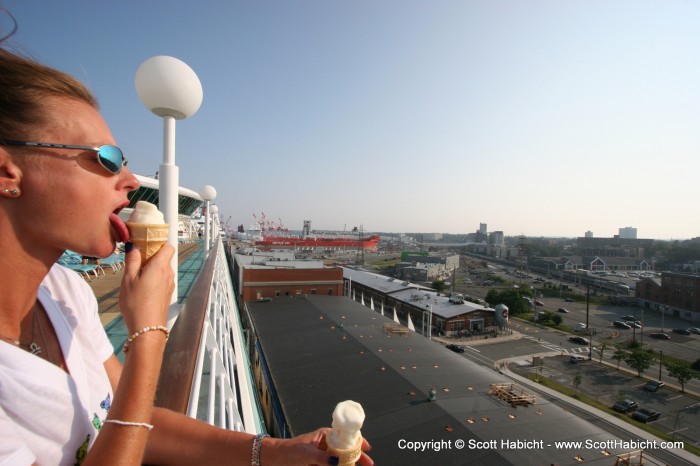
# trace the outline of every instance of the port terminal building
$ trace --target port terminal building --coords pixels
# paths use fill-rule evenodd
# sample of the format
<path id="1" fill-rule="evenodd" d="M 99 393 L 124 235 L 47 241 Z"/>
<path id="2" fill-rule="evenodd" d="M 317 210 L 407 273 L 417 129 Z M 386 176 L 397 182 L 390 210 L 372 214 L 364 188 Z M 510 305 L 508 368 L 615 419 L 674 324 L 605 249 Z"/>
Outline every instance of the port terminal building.
<path id="1" fill-rule="evenodd" d="M 495 310 L 483 305 L 464 301 L 460 302 L 441 295 L 431 288 L 366 271 L 343 266 L 344 294 L 354 300 L 393 319 L 397 322 L 408 327 L 414 327 L 416 332 L 426 335 L 456 336 L 463 332 L 478 333 L 494 331 L 496 327 Z"/>
<path id="2" fill-rule="evenodd" d="M 296 259 L 294 251 L 288 250 L 259 251 L 252 248 L 233 254 L 232 275 L 239 291 L 239 299 L 243 302 L 266 299 L 295 296 L 320 294 L 331 296 L 341 296 L 343 289 L 343 271 L 337 267 L 326 267 L 322 260 Z"/>

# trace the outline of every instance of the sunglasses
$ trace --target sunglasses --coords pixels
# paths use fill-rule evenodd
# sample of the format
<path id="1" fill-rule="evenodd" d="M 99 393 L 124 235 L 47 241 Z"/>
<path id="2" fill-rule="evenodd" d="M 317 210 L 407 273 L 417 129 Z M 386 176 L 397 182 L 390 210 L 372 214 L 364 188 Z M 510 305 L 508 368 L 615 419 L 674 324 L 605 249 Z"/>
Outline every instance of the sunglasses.
<path id="1" fill-rule="evenodd" d="M 0 140 L 0 145 L 9 145 L 22 146 L 37 147 L 95 151 L 97 154 L 97 159 L 101 166 L 109 172 L 113 174 L 119 174 L 123 166 L 126 166 L 128 162 L 119 148 L 112 145 L 103 145 L 98 147 L 92 146 L 69 145 L 48 143 L 8 140 Z"/>

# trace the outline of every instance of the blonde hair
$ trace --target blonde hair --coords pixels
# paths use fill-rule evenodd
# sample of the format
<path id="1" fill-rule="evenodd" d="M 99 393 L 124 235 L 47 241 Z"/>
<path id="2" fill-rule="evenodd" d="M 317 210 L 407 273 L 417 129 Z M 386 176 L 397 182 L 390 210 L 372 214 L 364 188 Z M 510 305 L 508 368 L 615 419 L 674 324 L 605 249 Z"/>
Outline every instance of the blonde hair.
<path id="1" fill-rule="evenodd" d="M 65 73 L 0 47 L 0 139 L 25 139 L 36 128 L 49 120 L 47 107 L 45 103 L 47 97 L 54 97 L 74 99 L 85 102 L 97 109 L 98 105 L 96 98 L 80 81 Z"/>

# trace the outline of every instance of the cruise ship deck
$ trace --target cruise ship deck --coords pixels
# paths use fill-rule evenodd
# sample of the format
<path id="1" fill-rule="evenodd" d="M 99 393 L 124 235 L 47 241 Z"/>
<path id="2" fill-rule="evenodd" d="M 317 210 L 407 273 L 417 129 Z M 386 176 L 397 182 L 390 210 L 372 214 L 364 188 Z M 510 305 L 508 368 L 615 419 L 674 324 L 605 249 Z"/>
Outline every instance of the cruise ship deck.
<path id="1" fill-rule="evenodd" d="M 94 279 L 88 282 L 96 296 L 101 320 L 114 347 L 118 350 L 126 339 L 126 328 L 119 314 L 119 290 L 124 271 L 120 270 L 115 272 L 107 266 L 104 276 L 98 279 Z M 204 263 L 205 255 L 202 241 L 194 241 L 192 242 L 179 244 L 178 271 L 178 303 L 182 304 L 188 295 Z"/>

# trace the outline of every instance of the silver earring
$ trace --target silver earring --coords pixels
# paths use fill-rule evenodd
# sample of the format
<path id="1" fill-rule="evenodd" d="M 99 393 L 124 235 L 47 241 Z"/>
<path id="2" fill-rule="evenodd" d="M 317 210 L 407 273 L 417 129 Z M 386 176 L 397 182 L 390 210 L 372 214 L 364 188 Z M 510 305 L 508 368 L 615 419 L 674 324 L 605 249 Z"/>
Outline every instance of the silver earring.
<path id="1" fill-rule="evenodd" d="M 13 189 L 3 189 L 2 193 L 3 192 L 5 194 L 10 194 L 10 196 L 15 197 L 19 196 L 20 192 L 19 189 L 15 188 L 11 188 Z"/>

